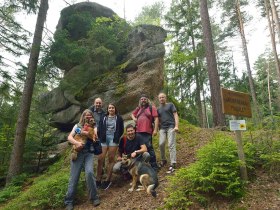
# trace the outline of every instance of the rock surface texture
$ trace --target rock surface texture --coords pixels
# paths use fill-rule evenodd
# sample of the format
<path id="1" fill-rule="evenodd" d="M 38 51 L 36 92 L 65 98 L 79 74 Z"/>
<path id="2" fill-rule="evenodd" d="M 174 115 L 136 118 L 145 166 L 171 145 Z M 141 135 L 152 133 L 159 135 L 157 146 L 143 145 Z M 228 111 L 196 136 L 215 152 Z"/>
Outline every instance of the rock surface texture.
<path id="1" fill-rule="evenodd" d="M 74 124 L 78 121 L 80 115 L 83 110 L 91 105 L 95 97 L 101 97 L 104 101 L 104 110 L 109 102 L 113 102 L 116 106 L 123 117 L 127 119 L 132 110 L 138 105 L 139 97 L 142 93 L 146 93 L 153 100 L 163 88 L 163 76 L 164 62 L 163 58 L 165 53 L 164 43 L 166 36 L 166 32 L 161 27 L 150 25 L 140 25 L 130 29 L 126 43 L 126 53 L 118 66 L 111 67 L 109 69 L 97 67 L 96 63 L 89 59 L 85 59 L 82 63 L 75 64 L 64 62 L 54 62 L 57 67 L 64 70 L 64 77 L 58 87 L 41 96 L 42 107 L 42 111 L 46 113 L 52 113 L 51 124 L 62 132 L 69 132 Z M 111 18 L 116 15 L 112 10 L 98 4 L 90 2 L 84 2 L 73 5 L 62 10 L 61 15 L 56 32 L 62 30 L 67 30 L 67 17 L 73 13 L 81 13 L 85 12 L 94 18 L 99 17 L 106 17 Z M 86 37 L 87 31 L 81 31 L 82 26 L 78 31 L 72 28 L 69 32 L 70 39 L 76 41 Z M 75 84 L 75 88 L 67 87 L 62 85 L 67 82 L 69 84 Z M 82 77 L 84 82 L 79 82 Z"/>

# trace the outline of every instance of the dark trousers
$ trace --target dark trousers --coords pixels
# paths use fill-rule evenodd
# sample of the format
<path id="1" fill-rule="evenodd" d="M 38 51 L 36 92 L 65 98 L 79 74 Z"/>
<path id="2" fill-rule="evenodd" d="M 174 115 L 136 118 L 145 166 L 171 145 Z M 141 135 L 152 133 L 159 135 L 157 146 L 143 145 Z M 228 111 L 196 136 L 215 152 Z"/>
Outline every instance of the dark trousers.
<path id="1" fill-rule="evenodd" d="M 148 133 L 140 132 L 138 133 L 136 133 L 136 138 L 138 138 L 142 141 L 141 142 L 145 143 L 146 146 L 149 154 L 150 154 L 150 164 L 152 167 L 153 168 L 157 170 L 158 166 L 157 167 L 156 155 L 153 147 L 152 140 L 152 135 Z"/>

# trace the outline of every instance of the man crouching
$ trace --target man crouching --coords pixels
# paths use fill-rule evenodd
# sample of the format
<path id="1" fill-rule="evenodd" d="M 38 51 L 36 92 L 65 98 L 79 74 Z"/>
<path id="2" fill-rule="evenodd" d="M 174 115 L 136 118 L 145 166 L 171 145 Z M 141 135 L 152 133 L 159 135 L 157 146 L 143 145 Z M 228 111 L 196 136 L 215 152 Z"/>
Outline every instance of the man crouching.
<path id="1" fill-rule="evenodd" d="M 157 174 L 148 163 L 150 159 L 150 155 L 147 151 L 147 148 L 144 142 L 141 141 L 141 139 L 136 138 L 135 131 L 135 127 L 131 124 L 126 125 L 126 135 L 121 139 L 118 150 L 118 159 L 117 157 L 118 162 L 114 165 L 113 170 L 114 173 L 121 173 L 127 180 L 130 173 L 133 179 L 132 186 L 128 191 L 132 191 L 136 189 L 136 185 L 138 178 L 142 184 L 143 188 L 137 190 L 142 190 L 144 189 L 155 197 L 156 195 L 154 190 L 158 184 Z M 153 187 L 149 184 L 151 179 L 153 183 Z M 138 175 L 143 175 L 139 177 Z M 150 186 L 149 190 L 147 188 Z"/>

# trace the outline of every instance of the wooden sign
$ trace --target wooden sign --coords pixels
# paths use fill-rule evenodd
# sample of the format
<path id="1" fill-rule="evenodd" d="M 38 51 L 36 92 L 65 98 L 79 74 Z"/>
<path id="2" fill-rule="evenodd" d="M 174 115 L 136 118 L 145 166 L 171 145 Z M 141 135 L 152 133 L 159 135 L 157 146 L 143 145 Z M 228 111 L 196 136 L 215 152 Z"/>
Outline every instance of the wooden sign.
<path id="1" fill-rule="evenodd" d="M 222 105 L 223 113 L 225 114 L 237 116 L 252 117 L 251 107 L 250 102 L 250 95 L 245 93 L 241 92 L 234 91 L 222 88 L 221 89 L 222 101 Z"/>

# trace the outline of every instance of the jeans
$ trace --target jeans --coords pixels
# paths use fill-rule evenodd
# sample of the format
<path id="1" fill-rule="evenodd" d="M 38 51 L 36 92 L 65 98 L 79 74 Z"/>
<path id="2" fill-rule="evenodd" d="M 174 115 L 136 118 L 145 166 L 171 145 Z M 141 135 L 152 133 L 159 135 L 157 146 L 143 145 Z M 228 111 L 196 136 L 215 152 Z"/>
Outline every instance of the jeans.
<path id="1" fill-rule="evenodd" d="M 93 172 L 93 157 L 95 156 L 84 149 L 80 153 L 79 151 L 78 156 L 76 160 L 74 161 L 71 160 L 71 169 L 69 182 L 67 194 L 66 194 L 64 202 L 66 205 L 69 204 L 73 204 L 74 198 L 78 184 L 79 179 L 80 175 L 83 165 L 84 165 L 85 171 L 85 175 L 88 193 L 89 193 L 89 197 L 91 201 L 98 199 L 96 184 L 96 181 Z"/>
<path id="2" fill-rule="evenodd" d="M 161 160 L 166 160 L 165 151 L 165 144 L 167 138 L 168 140 L 168 146 L 170 157 L 170 164 L 172 164 L 176 163 L 176 134 L 173 128 L 168 128 L 166 129 L 160 129 L 159 134 L 159 145 Z"/>
<path id="3" fill-rule="evenodd" d="M 148 152 L 150 155 L 150 164 L 154 169 L 158 169 L 156 158 L 156 156 L 152 143 L 152 134 L 141 132 L 137 133 L 136 134 L 136 138 L 137 138 L 141 139 L 144 144 L 146 145 Z"/>
<path id="4" fill-rule="evenodd" d="M 108 147 L 106 146 L 111 147 L 116 147 L 119 145 L 113 142 L 114 136 L 114 132 L 106 132 L 106 143 L 101 143 L 102 148 L 103 147 Z"/>

